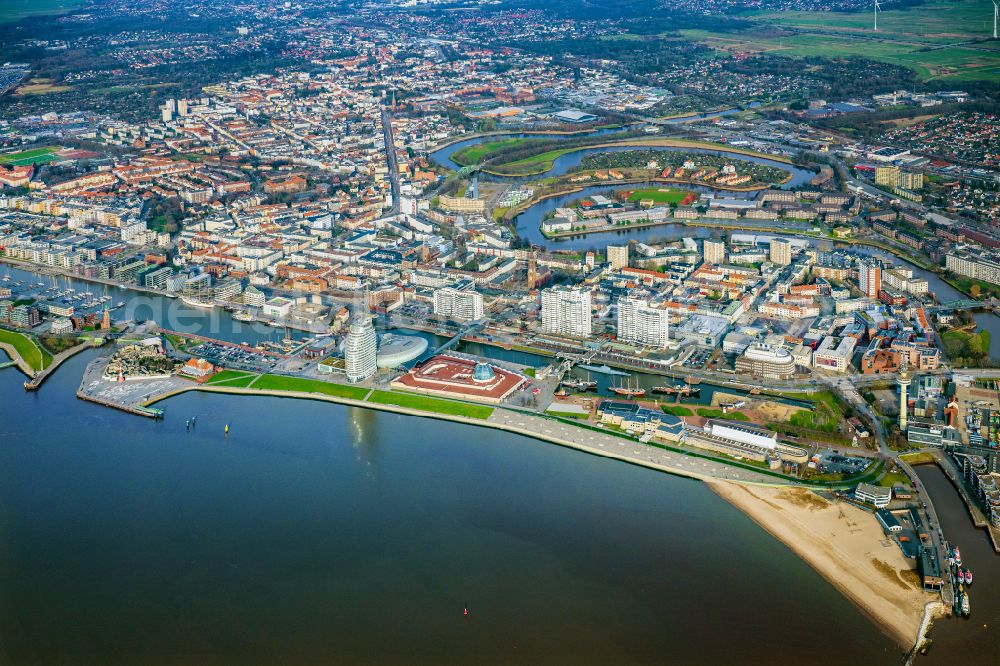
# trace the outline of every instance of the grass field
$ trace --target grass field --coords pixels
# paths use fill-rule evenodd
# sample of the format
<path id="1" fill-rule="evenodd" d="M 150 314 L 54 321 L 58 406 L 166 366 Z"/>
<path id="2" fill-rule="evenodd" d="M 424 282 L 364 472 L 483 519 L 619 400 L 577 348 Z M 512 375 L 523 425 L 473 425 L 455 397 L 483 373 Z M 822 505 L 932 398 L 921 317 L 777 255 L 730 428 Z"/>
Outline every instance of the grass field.
<path id="1" fill-rule="evenodd" d="M 674 405 L 661 405 L 661 409 L 663 412 L 677 416 L 692 416 L 693 414 L 690 408 L 684 406 Z"/>
<path id="2" fill-rule="evenodd" d="M 52 161 L 56 158 L 54 154 L 62 149 L 58 147 L 45 147 L 1 155 L 0 156 L 0 164 L 15 166 L 23 166 L 35 163 L 44 163 Z"/>
<path id="3" fill-rule="evenodd" d="M 484 171 L 505 175 L 527 176 L 545 173 L 553 168 L 555 160 L 565 154 L 590 148 L 590 146 L 584 147 L 551 150 L 519 160 L 489 167 Z"/>
<path id="4" fill-rule="evenodd" d="M 207 383 L 209 385 L 215 385 L 219 384 L 230 387 L 246 388 L 258 375 L 240 371 L 227 370 L 223 370 L 211 378 Z"/>
<path id="5" fill-rule="evenodd" d="M 628 198 L 629 202 L 638 202 L 644 200 L 651 200 L 656 203 L 679 204 L 690 196 L 692 193 L 685 190 L 674 188 L 647 188 L 635 190 L 630 192 Z"/>
<path id="6" fill-rule="evenodd" d="M 464 166 L 479 164 L 485 156 L 490 153 L 499 150 L 517 147 L 522 145 L 527 139 L 520 138 L 505 139 L 485 142 L 465 147 L 455 152 L 452 156 L 452 160 L 457 163 Z"/>
<path id="7" fill-rule="evenodd" d="M 483 405 L 475 405 L 413 394 L 382 391 L 375 391 L 367 402 L 389 405 L 393 405 L 428 412 L 479 419 L 487 419 L 492 413 L 494 408 Z"/>
<path id="8" fill-rule="evenodd" d="M 362 387 L 337 384 L 316 380 L 267 374 L 260 377 L 254 384 L 252 388 L 262 390 L 314 393 L 358 400 L 362 400 L 370 390 Z"/>
<path id="9" fill-rule="evenodd" d="M 29 16 L 48 14 L 57 14 L 70 11 L 83 4 L 82 0 L 3 0 L 0 4 L 0 23 L 16 21 Z"/>
<path id="10" fill-rule="evenodd" d="M 792 57 L 823 56 L 832 58 L 858 56 L 911 68 L 923 79 L 972 80 L 994 80 L 1000 77 L 1000 43 L 986 40 L 992 36 L 992 5 L 978 0 L 959 0 L 955 2 L 931 0 L 924 4 L 909 9 L 887 10 L 879 14 L 879 30 L 874 32 L 872 12 L 753 12 L 745 16 L 759 23 L 759 28 L 742 32 L 718 33 L 702 30 L 682 30 L 684 36 L 724 52 L 769 52 Z"/>
<path id="11" fill-rule="evenodd" d="M 741 412 L 734 412 L 724 413 L 721 409 L 707 408 L 697 408 L 697 415 L 707 418 L 726 419 L 730 420 L 749 421 L 747 415 Z"/>
<path id="12" fill-rule="evenodd" d="M 41 347 L 30 337 L 20 333 L 4 329 L 0 329 L 0 341 L 13 346 L 18 353 L 31 368 L 37 372 L 42 370 L 52 363 L 52 355 Z"/>

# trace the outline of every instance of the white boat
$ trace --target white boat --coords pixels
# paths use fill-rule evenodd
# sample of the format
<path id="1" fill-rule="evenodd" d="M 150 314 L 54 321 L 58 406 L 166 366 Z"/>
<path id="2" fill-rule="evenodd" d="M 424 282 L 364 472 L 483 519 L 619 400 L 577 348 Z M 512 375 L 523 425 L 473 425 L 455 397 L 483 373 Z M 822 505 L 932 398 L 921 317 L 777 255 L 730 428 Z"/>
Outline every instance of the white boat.
<path id="1" fill-rule="evenodd" d="M 191 296 L 182 296 L 181 299 L 184 304 L 194 307 L 205 309 L 210 309 L 214 307 L 212 302 L 204 300 Z"/>
<path id="2" fill-rule="evenodd" d="M 253 321 L 253 315 L 249 311 L 243 310 L 239 310 L 233 313 L 233 319 L 244 322 L 248 322 Z"/>

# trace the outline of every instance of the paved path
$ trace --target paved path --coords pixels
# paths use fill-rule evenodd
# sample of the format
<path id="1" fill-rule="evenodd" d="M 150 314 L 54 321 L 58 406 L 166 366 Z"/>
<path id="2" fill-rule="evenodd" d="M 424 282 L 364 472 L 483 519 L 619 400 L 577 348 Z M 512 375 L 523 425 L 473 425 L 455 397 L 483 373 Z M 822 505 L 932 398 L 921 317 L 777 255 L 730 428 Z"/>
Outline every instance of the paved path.
<path id="1" fill-rule="evenodd" d="M 524 434 L 606 457 L 611 457 L 681 475 L 701 479 L 720 479 L 771 485 L 792 485 L 790 481 L 721 463 L 658 448 L 637 441 L 595 431 L 537 416 L 498 408 L 488 419 L 489 423 Z"/>

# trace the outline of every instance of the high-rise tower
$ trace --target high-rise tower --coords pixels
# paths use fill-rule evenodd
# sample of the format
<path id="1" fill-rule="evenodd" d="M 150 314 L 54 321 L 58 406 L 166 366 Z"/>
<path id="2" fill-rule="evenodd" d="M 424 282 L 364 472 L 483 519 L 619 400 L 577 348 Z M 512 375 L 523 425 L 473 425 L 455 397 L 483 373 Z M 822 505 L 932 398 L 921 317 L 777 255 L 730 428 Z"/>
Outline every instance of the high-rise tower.
<path id="1" fill-rule="evenodd" d="M 911 378 L 907 370 L 907 360 L 905 354 L 902 359 L 900 372 L 897 381 L 899 388 L 900 395 L 899 416 L 899 427 L 901 432 L 905 433 L 907 428 L 908 410 L 908 389 L 911 382 Z"/>
<path id="2" fill-rule="evenodd" d="M 377 370 L 377 336 L 369 309 L 367 293 L 360 298 L 355 300 L 353 316 L 349 331 L 345 341 L 345 363 L 347 379 L 352 383 L 364 381 L 375 374 Z"/>

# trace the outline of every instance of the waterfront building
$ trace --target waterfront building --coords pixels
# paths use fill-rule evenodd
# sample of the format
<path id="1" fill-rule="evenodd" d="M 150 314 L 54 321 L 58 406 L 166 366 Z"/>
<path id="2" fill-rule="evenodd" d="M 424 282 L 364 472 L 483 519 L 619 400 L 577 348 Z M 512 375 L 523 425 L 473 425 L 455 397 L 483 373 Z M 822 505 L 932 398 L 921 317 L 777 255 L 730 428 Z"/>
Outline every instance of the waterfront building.
<path id="1" fill-rule="evenodd" d="M 546 333 L 570 337 L 586 338 L 591 335 L 591 314 L 592 296 L 590 291 L 558 287 L 543 290 L 541 296 L 541 314 L 542 330 Z"/>
<path id="2" fill-rule="evenodd" d="M 795 373 L 796 363 L 791 353 L 785 349 L 761 343 L 753 343 L 747 347 L 746 351 L 736 360 L 735 369 L 737 373 L 747 373 L 757 378 L 785 380 L 793 377 Z"/>
<path id="3" fill-rule="evenodd" d="M 469 399 L 497 405 L 530 381 L 523 375 L 487 362 L 444 354 L 437 356 L 414 368 L 391 383 L 393 388 L 463 399 Z"/>
<path id="4" fill-rule="evenodd" d="M 250 285 L 243 291 L 243 303 L 248 306 L 262 308 L 267 300 L 264 293 L 252 285 Z"/>
<path id="5" fill-rule="evenodd" d="M 345 343 L 345 365 L 348 382 L 355 383 L 363 381 L 374 375 L 377 370 L 377 337 L 372 320 L 368 313 L 357 312 L 349 330 Z"/>
<path id="6" fill-rule="evenodd" d="M 792 243 L 788 239 L 782 238 L 773 238 L 770 242 L 770 248 L 769 259 L 772 263 L 780 265 L 787 265 L 791 264 L 792 248 Z"/>
<path id="7" fill-rule="evenodd" d="M 723 240 L 705 239 L 703 242 L 703 255 L 705 263 L 717 265 L 725 264 L 726 260 L 726 245 Z"/>
<path id="8" fill-rule="evenodd" d="M 859 263 L 858 270 L 858 280 L 859 288 L 868 298 L 877 298 L 881 289 L 882 279 L 881 265 L 876 260 L 864 260 Z"/>
<path id="9" fill-rule="evenodd" d="M 878 509 L 886 508 L 892 499 L 892 492 L 890 488 L 872 485 L 865 483 L 857 485 L 854 495 L 857 500 L 871 505 Z"/>
<path id="10" fill-rule="evenodd" d="M 607 248 L 607 260 L 612 270 L 619 270 L 629 265 L 629 246 L 609 246 Z"/>
<path id="11" fill-rule="evenodd" d="M 962 251 L 949 253 L 946 257 L 946 269 L 963 276 L 994 284 L 1000 284 L 1000 259 L 993 252 L 976 252 L 968 248 Z"/>
<path id="12" fill-rule="evenodd" d="M 667 347 L 669 343 L 669 331 L 670 315 L 668 310 L 652 306 L 648 301 L 629 296 L 625 296 L 619 299 L 617 309 L 617 336 L 619 340 L 635 344 L 663 348 Z"/>
<path id="13" fill-rule="evenodd" d="M 484 318 L 484 302 L 483 295 L 472 289 L 472 282 L 467 282 L 467 288 L 455 287 L 447 287 L 436 289 L 434 293 L 434 302 L 433 311 L 435 315 L 461 321 L 475 321 Z"/>
<path id="14" fill-rule="evenodd" d="M 704 431 L 712 437 L 766 449 L 773 451 L 777 446 L 777 433 L 752 423 L 740 421 L 717 419 L 709 419 L 704 426 Z"/>

